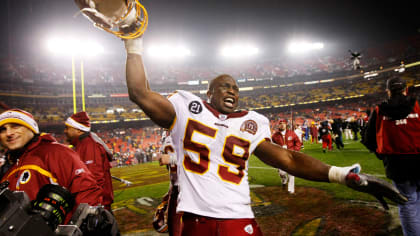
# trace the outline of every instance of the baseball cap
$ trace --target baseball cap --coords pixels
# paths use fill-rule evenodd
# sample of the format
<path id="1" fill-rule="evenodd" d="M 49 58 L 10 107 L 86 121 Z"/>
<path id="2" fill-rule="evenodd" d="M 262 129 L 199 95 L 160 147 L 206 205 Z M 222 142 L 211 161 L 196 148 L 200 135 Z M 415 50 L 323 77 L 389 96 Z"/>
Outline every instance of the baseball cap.
<path id="1" fill-rule="evenodd" d="M 388 79 L 386 83 L 386 89 L 391 91 L 392 92 L 399 92 L 405 89 L 406 87 L 406 82 L 399 77 L 394 77 L 389 79 Z"/>

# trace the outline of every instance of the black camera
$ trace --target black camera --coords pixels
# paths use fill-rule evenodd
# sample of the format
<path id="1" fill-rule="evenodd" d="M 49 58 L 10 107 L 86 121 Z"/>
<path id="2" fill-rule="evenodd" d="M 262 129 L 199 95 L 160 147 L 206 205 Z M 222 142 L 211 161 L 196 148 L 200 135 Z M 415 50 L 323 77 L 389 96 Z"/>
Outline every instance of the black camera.
<path id="1" fill-rule="evenodd" d="M 58 185 L 47 184 L 40 189 L 35 200 L 31 202 L 25 192 L 19 191 L 12 192 L 7 187 L 9 182 L 4 182 L 0 184 L 0 236 L 70 236 L 93 235 L 117 235 L 119 234 L 115 219 L 110 212 L 106 210 L 101 206 L 90 206 L 84 203 L 80 204 L 74 213 L 68 225 L 62 225 L 68 212 L 73 209 L 75 202 L 73 197 L 68 190 Z"/>

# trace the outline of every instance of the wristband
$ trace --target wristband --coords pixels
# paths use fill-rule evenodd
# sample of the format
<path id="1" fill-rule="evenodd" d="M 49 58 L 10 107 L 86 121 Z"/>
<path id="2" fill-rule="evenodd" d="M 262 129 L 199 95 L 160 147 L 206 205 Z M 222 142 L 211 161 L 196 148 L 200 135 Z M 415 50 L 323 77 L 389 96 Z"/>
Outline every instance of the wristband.
<path id="1" fill-rule="evenodd" d="M 360 165 L 358 164 L 354 164 L 354 165 L 346 167 L 342 167 L 332 166 L 330 167 L 328 175 L 329 181 L 333 183 L 337 183 L 346 184 L 346 177 L 349 173 L 350 172 L 356 173 L 356 174 L 360 173 L 361 169 Z"/>
<path id="2" fill-rule="evenodd" d="M 128 39 L 124 40 L 125 47 L 128 55 L 130 53 L 135 54 L 142 55 L 143 53 L 143 38 L 141 37 L 137 37 L 139 38 L 132 39 Z"/>

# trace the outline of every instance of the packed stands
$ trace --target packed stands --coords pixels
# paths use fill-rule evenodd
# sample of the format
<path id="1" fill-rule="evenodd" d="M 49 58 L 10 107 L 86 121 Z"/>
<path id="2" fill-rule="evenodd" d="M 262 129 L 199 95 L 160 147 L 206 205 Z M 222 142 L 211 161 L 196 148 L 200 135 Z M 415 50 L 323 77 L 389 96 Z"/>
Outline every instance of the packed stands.
<path id="1" fill-rule="evenodd" d="M 231 74 L 237 81 L 241 89 L 240 110 L 245 108 L 264 113 L 271 121 L 272 127 L 276 127 L 276 121 L 280 118 L 286 118 L 300 124 L 306 121 L 319 121 L 340 117 L 344 119 L 351 117 L 357 118 L 364 117 L 366 110 L 384 98 L 385 80 L 391 76 L 398 75 L 403 76 L 410 86 L 420 85 L 420 69 L 416 62 L 420 61 L 420 35 L 405 40 L 394 42 L 363 50 L 362 71 L 356 71 L 351 68 L 351 63 L 346 52 L 338 55 L 313 57 L 298 61 L 285 58 L 268 59 L 250 63 L 216 65 L 205 67 L 190 64 L 184 65 L 162 65 L 154 64 L 148 65 L 148 72 L 152 88 L 164 95 L 168 95 L 178 89 L 190 90 L 204 99 L 208 79 L 222 73 Z M 99 133 L 113 150 L 119 165 L 151 161 L 153 154 L 160 145 L 160 135 L 162 131 L 151 123 L 146 116 L 136 105 L 129 101 L 125 81 L 125 66 L 120 62 L 100 61 L 102 62 L 88 62 L 84 71 L 86 110 L 91 118 L 94 131 Z M 73 112 L 72 70 L 70 66 L 59 63 L 49 63 L 42 61 L 28 61 L 24 59 L 1 59 L 0 64 L 0 101 L 11 107 L 18 107 L 33 113 L 44 131 L 53 132 L 61 142 L 65 142 L 63 134 L 64 122 Z M 81 109 L 80 79 L 76 81 L 77 91 L 77 109 Z M 419 86 L 412 90 L 419 95 Z"/>

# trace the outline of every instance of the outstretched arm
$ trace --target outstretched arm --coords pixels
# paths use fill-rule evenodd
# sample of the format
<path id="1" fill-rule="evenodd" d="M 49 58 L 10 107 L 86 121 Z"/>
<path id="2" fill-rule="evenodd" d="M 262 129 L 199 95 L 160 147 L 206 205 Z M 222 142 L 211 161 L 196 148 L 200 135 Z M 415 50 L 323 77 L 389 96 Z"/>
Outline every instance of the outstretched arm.
<path id="1" fill-rule="evenodd" d="M 328 182 L 328 174 L 330 166 L 322 162 L 303 153 L 299 152 L 292 151 L 284 149 L 277 145 L 267 141 L 260 144 L 256 149 L 254 153 L 257 157 L 267 164 L 274 167 L 279 168 L 295 176 L 306 179 L 310 180 Z"/>
<path id="2" fill-rule="evenodd" d="M 144 111 L 146 115 L 158 125 L 164 128 L 169 128 L 175 118 L 175 111 L 171 103 L 165 97 L 158 93 L 151 90 L 148 83 L 145 69 L 141 55 L 143 51 L 142 38 L 135 38 L 137 39 L 126 40 L 125 45 L 127 50 L 126 71 L 126 78 L 129 96 L 130 100 L 135 103 Z"/>
<path id="3" fill-rule="evenodd" d="M 356 164 L 348 167 L 342 167 L 330 166 L 320 161 L 305 154 L 284 149 L 279 146 L 267 141 L 263 142 L 255 149 L 254 154 L 264 162 L 269 165 L 283 170 L 295 176 L 314 181 L 330 182 L 341 183 L 357 191 L 364 192 L 372 195 L 378 199 L 385 209 L 388 209 L 387 203 L 385 202 L 384 197 L 385 197 L 399 204 L 404 204 L 407 200 L 394 186 L 386 181 L 367 174 L 360 174 L 360 165 Z"/>

